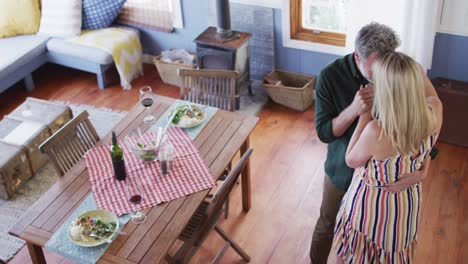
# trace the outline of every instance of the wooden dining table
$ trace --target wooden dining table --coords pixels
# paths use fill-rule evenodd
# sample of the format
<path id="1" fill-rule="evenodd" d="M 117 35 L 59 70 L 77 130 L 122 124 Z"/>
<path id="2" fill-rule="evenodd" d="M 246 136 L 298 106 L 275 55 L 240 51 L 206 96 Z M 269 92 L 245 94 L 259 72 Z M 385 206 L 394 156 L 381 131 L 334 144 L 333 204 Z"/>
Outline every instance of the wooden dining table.
<path id="1" fill-rule="evenodd" d="M 139 225 L 129 222 L 124 226 L 123 230 L 127 235 L 118 235 L 97 263 L 158 263 L 164 260 L 165 256 L 210 190 L 207 189 L 143 210 L 148 216 L 146 221 Z M 68 172 L 60 179 L 18 220 L 10 230 L 10 234 L 25 240 L 33 263 L 46 263 L 42 249 L 46 243 L 52 236 L 78 207 L 91 191 L 88 172 L 84 159 L 82 159 Z M 194 143 L 200 151 L 214 177 L 220 177 L 238 151 L 242 154 L 249 148 L 249 136 L 258 122 L 258 118 L 253 116 L 247 116 L 234 112 L 218 110 L 195 139 Z M 130 111 L 113 129 L 121 139 L 138 127 L 145 129 L 143 118 L 148 114 L 144 107 L 139 104 L 133 107 Z M 248 212 L 251 207 L 250 174 L 250 166 L 248 163 L 241 176 L 242 199 L 243 211 Z M 176 99 L 155 95 L 155 103 L 151 110 L 152 114 L 157 118 L 161 117 Z M 110 137 L 108 133 L 98 144 L 110 144 Z"/>

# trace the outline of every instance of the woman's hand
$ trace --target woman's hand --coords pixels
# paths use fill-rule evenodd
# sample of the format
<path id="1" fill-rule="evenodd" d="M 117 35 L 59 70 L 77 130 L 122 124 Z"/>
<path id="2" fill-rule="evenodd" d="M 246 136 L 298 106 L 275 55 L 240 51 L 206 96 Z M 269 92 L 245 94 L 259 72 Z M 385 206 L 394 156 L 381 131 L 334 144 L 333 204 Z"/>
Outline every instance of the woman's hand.
<path id="1" fill-rule="evenodd" d="M 409 188 L 414 185 L 421 182 L 426 178 L 431 159 L 429 154 L 425 160 L 423 164 L 419 170 L 412 173 L 400 175 L 400 179 L 398 181 L 391 183 L 385 185 L 382 189 L 393 193 L 398 193 Z"/>
<path id="2" fill-rule="evenodd" d="M 348 167 L 352 168 L 356 168 L 362 166 L 372 157 L 373 147 L 377 139 L 377 134 L 375 129 L 375 125 L 369 124 L 372 120 L 371 112 L 373 101 L 373 85 L 367 85 L 365 86 L 361 86 L 359 92 L 364 92 L 367 97 L 365 103 L 365 108 L 361 108 L 362 110 L 359 115 L 358 123 L 348 145 L 347 150 L 345 156 L 345 160 Z"/>
<path id="3" fill-rule="evenodd" d="M 367 84 L 369 85 L 363 86 L 361 84 L 360 91 L 366 91 L 368 97 L 369 96 L 371 97 L 366 99 L 366 106 L 365 110 L 360 113 L 360 121 L 362 121 L 367 124 L 369 122 L 372 120 L 372 111 L 374 96 L 374 88 L 372 84 Z"/>
<path id="4" fill-rule="evenodd" d="M 374 90 L 373 85 L 369 84 L 370 85 L 364 85 L 366 86 L 361 85 L 359 90 L 357 91 L 353 101 L 351 105 L 351 107 L 356 115 L 357 116 L 359 116 L 368 111 L 371 110 L 373 104 L 374 94 Z"/>

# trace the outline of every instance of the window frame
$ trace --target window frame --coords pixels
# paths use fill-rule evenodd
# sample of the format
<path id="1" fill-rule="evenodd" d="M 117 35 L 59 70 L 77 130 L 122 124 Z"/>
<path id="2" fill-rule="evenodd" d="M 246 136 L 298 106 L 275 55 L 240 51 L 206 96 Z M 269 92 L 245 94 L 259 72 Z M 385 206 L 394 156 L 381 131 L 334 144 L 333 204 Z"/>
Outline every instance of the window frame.
<path id="1" fill-rule="evenodd" d="M 326 31 L 313 30 L 302 27 L 302 0 L 290 0 L 290 38 L 296 40 L 306 41 L 310 42 L 336 46 L 341 47 L 346 47 L 346 34 Z"/>
<path id="2" fill-rule="evenodd" d="M 124 25 L 132 26 L 143 29 L 155 30 L 168 33 L 172 33 L 176 29 L 180 29 L 184 27 L 183 19 L 182 0 L 167 0 L 167 6 L 151 6 L 153 0 L 127 0 L 120 13 L 117 19 L 117 23 Z M 173 17 L 166 20 L 172 19 L 170 27 L 169 24 L 162 26 L 157 23 L 153 23 L 148 18 L 149 16 L 162 15 L 167 16 L 171 15 Z M 138 19 L 136 15 L 130 16 L 129 15 L 131 11 L 136 12 L 146 19 Z"/>
<path id="3" fill-rule="evenodd" d="M 182 5 L 181 0 L 172 0 L 172 3 L 174 15 L 174 28 L 178 28 L 180 29 L 184 28 L 183 16 Z"/>

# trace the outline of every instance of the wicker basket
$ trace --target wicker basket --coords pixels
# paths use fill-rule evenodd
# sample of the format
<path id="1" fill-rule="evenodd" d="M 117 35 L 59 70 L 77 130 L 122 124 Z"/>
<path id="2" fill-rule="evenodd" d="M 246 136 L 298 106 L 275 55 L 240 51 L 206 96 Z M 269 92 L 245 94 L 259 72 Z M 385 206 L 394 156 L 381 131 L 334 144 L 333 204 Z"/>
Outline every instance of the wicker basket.
<path id="1" fill-rule="evenodd" d="M 158 71 L 161 78 L 164 83 L 176 86 L 180 86 L 180 78 L 178 75 L 178 69 L 194 69 L 196 66 L 196 64 L 191 65 L 187 65 L 179 63 L 173 62 L 165 62 L 161 60 L 161 55 L 155 57 L 153 61 Z"/>
<path id="2" fill-rule="evenodd" d="M 314 100 L 314 92 L 315 76 L 308 75 L 278 70 L 274 70 L 264 78 L 263 86 L 273 101 L 284 106 L 300 111 L 304 111 L 311 106 Z M 274 85 L 266 81 L 267 79 L 272 80 L 279 80 L 281 83 Z"/>

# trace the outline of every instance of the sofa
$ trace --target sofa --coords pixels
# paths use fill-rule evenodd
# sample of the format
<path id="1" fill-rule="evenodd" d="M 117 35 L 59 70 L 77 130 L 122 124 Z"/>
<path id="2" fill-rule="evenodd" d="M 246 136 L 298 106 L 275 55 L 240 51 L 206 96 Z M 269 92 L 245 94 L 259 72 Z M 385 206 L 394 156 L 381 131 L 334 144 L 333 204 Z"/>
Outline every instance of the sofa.
<path id="1" fill-rule="evenodd" d="M 36 35 L 22 35 L 18 36 L 0 39 L 0 93 L 4 91 L 14 84 L 24 78 L 26 89 L 30 91 L 34 89 L 32 74 L 30 74 L 42 65 L 47 62 L 47 47 L 46 47 L 49 37 Z"/>
<path id="2" fill-rule="evenodd" d="M 105 77 L 105 72 L 114 65 L 112 55 L 100 49 L 71 43 L 61 38 L 51 37 L 35 34 L 33 35 L 23 35 L 5 38 L 0 39 L 0 94 L 19 81 L 24 80 L 27 91 L 32 91 L 34 88 L 32 73 L 41 66 L 48 62 L 65 66 L 96 74 L 99 88 L 104 89 L 107 85 Z M 121 27 L 132 29 L 139 33 L 137 29 L 118 25 Z"/>

